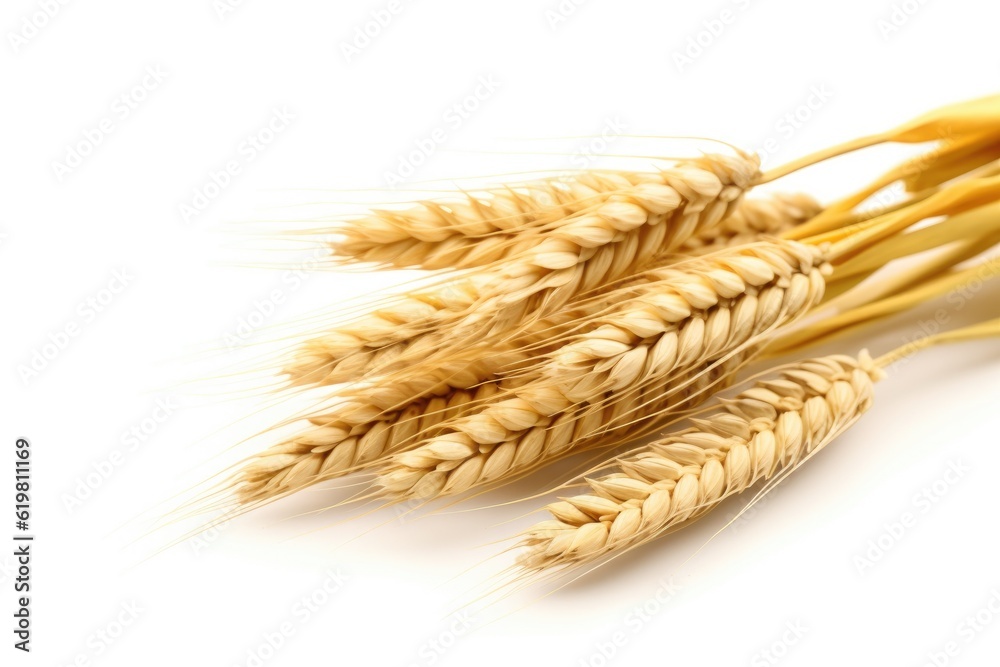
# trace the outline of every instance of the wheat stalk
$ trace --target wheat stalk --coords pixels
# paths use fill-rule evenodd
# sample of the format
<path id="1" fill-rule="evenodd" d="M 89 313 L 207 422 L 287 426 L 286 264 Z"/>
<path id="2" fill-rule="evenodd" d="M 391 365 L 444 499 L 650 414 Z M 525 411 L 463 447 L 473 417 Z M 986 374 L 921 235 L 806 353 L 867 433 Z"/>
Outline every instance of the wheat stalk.
<path id="1" fill-rule="evenodd" d="M 599 205 L 569 217 L 544 232 L 524 230 L 530 251 L 426 290 L 410 293 L 361 319 L 303 344 L 284 371 L 294 383 L 308 383 L 318 376 L 329 383 L 349 381 L 359 375 L 433 355 L 444 355 L 462 345 L 461 340 L 503 334 L 559 310 L 575 298 L 644 268 L 656 255 L 675 250 L 695 234 L 713 227 L 729 213 L 758 174 L 759 159 L 746 155 L 735 157 L 711 155 L 659 172 L 660 183 L 645 183 L 629 191 L 618 192 Z"/>
<path id="2" fill-rule="evenodd" d="M 857 358 L 841 355 L 822 357 L 790 365 L 731 399 L 722 401 L 722 409 L 695 421 L 695 426 L 649 444 L 612 463 L 615 471 L 587 480 L 588 493 L 563 499 L 547 507 L 553 518 L 527 530 L 518 563 L 530 570 L 576 565 L 641 544 L 707 512 L 728 497 L 743 492 L 759 481 L 793 469 L 856 421 L 873 403 L 873 383 L 883 375 L 880 369 L 864 351 Z"/>
<path id="3" fill-rule="evenodd" d="M 580 427 L 579 406 L 606 407 L 641 389 L 688 382 L 716 362 L 753 347 L 769 332 L 805 313 L 822 298 L 825 261 L 819 248 L 793 242 L 774 241 L 722 251 L 663 270 L 662 280 L 627 289 L 630 295 L 607 314 L 594 319 L 590 330 L 543 357 L 534 379 L 499 394 L 481 409 L 442 425 L 440 434 L 393 458 L 377 480 L 384 494 L 392 499 L 458 493 L 479 484 L 516 475 L 546 459 L 564 453 L 573 439 L 588 436 L 603 428 L 599 418 Z M 600 410 L 586 409 L 582 414 L 600 417 Z"/>

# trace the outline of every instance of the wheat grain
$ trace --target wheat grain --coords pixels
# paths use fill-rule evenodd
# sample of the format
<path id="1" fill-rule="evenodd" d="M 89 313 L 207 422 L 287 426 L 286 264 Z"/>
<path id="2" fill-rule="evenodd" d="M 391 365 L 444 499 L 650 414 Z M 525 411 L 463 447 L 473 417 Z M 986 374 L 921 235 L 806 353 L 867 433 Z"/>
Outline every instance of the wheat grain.
<path id="1" fill-rule="evenodd" d="M 743 492 L 757 482 L 789 470 L 820 449 L 857 420 L 873 403 L 873 384 L 881 375 L 880 369 L 864 351 L 856 358 L 840 355 L 808 360 L 785 368 L 771 378 L 760 381 L 731 400 L 722 401 L 722 409 L 694 422 L 696 426 L 654 442 L 602 467 L 613 465 L 615 471 L 587 481 L 588 493 L 566 498 L 547 506 L 553 518 L 526 531 L 518 564 L 532 570 L 579 564 L 641 544 L 711 510 L 725 498 Z"/>
<path id="2" fill-rule="evenodd" d="M 713 228 L 707 229 L 692 237 L 681 246 L 680 251 L 685 254 L 702 254 L 724 248 L 756 242 L 767 236 L 775 236 L 811 219 L 821 212 L 822 206 L 811 196 L 804 193 L 776 193 L 769 196 L 744 198 L 730 215 Z"/>

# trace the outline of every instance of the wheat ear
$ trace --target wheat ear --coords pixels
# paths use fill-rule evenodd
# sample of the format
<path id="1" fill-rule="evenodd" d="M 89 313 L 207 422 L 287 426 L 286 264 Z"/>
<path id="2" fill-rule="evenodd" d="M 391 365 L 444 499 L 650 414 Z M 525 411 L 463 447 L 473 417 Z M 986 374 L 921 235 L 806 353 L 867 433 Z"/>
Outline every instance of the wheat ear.
<path id="1" fill-rule="evenodd" d="M 656 178 L 641 172 L 585 172 L 578 174 L 494 188 L 450 200 L 421 201 L 403 210 L 375 210 L 365 216 L 351 220 L 332 230 L 341 237 L 329 245 L 334 256 L 384 266 L 427 269 L 462 268 L 486 265 L 505 258 L 511 251 L 512 243 L 523 230 L 543 228 L 598 203 L 613 193 L 630 189 Z"/>
<path id="2" fill-rule="evenodd" d="M 579 564 L 640 544 L 707 512 L 728 497 L 742 492 L 758 482 L 794 468 L 856 421 L 873 403 L 873 383 L 883 375 L 880 369 L 864 351 L 856 358 L 840 355 L 817 358 L 788 366 L 730 400 L 722 400 L 722 409 L 694 421 L 695 426 L 643 447 L 614 462 L 614 472 L 587 480 L 588 493 L 562 499 L 546 507 L 553 518 L 528 529 L 523 539 L 519 564 L 531 570 Z"/>
<path id="3" fill-rule="evenodd" d="M 433 432 L 440 424 L 460 416 L 479 403 L 488 399 L 500 389 L 496 383 L 484 382 L 471 389 L 453 389 L 441 395 L 417 399 L 400 409 L 388 411 L 374 403 L 354 402 L 339 405 L 328 413 L 319 413 L 307 418 L 308 426 L 296 435 L 255 455 L 242 465 L 234 489 L 238 505 L 245 505 L 269 502 L 312 485 L 345 475 L 401 449 L 419 433 Z"/>
<path id="4" fill-rule="evenodd" d="M 340 237 L 329 246 L 336 257 L 388 267 L 434 269 L 453 268 L 463 269 L 488 265 L 519 255 L 537 241 L 533 236 L 524 241 L 528 231 L 544 234 L 557 228 L 564 219 L 579 213 L 599 209 L 601 204 L 620 195 L 663 192 L 664 179 L 659 172 L 588 171 L 566 176 L 501 187 L 444 201 L 422 201 L 404 210 L 376 210 L 365 216 L 348 221 L 333 230 Z M 683 169 L 688 164 L 699 166 L 699 160 L 679 160 L 674 167 Z"/>

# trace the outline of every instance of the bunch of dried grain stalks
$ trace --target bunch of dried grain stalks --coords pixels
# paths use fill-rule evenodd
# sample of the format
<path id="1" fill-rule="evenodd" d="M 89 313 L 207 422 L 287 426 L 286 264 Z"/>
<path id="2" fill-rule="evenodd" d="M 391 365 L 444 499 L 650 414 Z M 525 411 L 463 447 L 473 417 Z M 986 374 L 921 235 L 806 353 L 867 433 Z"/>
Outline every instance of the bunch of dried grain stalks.
<path id="1" fill-rule="evenodd" d="M 586 171 L 386 210 L 313 231 L 334 265 L 435 270 L 433 283 L 383 300 L 368 314 L 303 338 L 283 363 L 284 390 L 321 392 L 323 404 L 301 417 L 299 430 L 245 460 L 211 497 L 244 512 L 323 481 L 355 473 L 367 474 L 371 484 L 347 500 L 421 504 L 443 496 L 468 497 L 586 449 L 603 448 L 610 458 L 586 475 L 586 492 L 548 505 L 551 518 L 525 533 L 518 563 L 528 573 L 566 568 L 621 552 L 698 519 L 726 498 L 767 479 L 774 484 L 852 424 L 871 405 L 873 384 L 898 352 L 881 357 L 834 355 L 786 365 L 704 415 L 697 406 L 734 383 L 748 364 L 799 350 L 845 330 L 905 309 L 966 282 L 996 274 L 996 261 L 958 267 L 1000 242 L 1000 96 L 945 107 L 886 132 L 838 145 L 766 173 L 756 156 L 733 149 L 696 158 L 668 160 L 656 171 Z M 930 148 L 844 199 L 823 207 L 809 195 L 751 191 L 806 166 L 882 142 L 925 144 Z M 617 457 L 614 450 L 696 413 L 689 426 Z M 872 195 L 901 182 L 907 194 L 899 203 L 878 209 L 865 205 Z M 987 325 L 943 338 L 960 339 L 996 332 Z M 882 267 L 919 253 L 902 271 Z"/>

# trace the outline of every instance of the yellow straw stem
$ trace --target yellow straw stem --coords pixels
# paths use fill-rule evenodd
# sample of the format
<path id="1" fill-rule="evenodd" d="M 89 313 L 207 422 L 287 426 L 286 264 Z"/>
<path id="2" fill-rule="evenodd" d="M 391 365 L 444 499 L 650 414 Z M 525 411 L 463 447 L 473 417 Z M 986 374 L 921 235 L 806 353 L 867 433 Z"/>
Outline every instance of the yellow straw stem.
<path id="1" fill-rule="evenodd" d="M 884 266 L 892 260 L 916 254 L 963 239 L 978 243 L 980 239 L 1000 229 L 1000 202 L 994 202 L 965 212 L 950 216 L 944 221 L 902 234 L 891 240 L 868 249 L 836 267 L 831 277 L 832 281 L 844 279 L 858 275 L 868 275 Z"/>
<path id="2" fill-rule="evenodd" d="M 763 174 L 759 182 L 766 183 L 798 170 L 837 156 L 874 145 L 887 142 L 920 143 L 939 140 L 961 142 L 962 138 L 971 135 L 984 135 L 995 130 L 1000 120 L 1000 94 L 945 106 L 918 117 L 890 131 L 866 136 L 831 147 L 792 161 Z"/>
<path id="3" fill-rule="evenodd" d="M 874 362 L 879 368 L 884 368 L 901 359 L 907 357 L 916 352 L 937 345 L 948 343 L 974 341 L 1000 337 L 1000 318 L 999 318 L 955 330 L 948 331 L 917 339 L 878 358 Z"/>
<path id="4" fill-rule="evenodd" d="M 806 345 L 811 345 L 843 333 L 858 325 L 895 314 L 974 282 L 988 280 L 1000 274 L 1000 258 L 996 258 L 964 270 L 956 271 L 893 296 L 881 299 L 824 319 L 819 323 L 792 332 L 778 339 L 768 347 L 768 355 L 777 356 Z"/>
<path id="5" fill-rule="evenodd" d="M 831 261 L 843 261 L 886 238 L 922 220 L 940 215 L 960 213 L 995 201 L 1000 195 L 1000 176 L 960 182 L 939 192 L 916 205 L 836 232 L 806 239 L 811 244 L 832 243 L 830 254 Z"/>
<path id="6" fill-rule="evenodd" d="M 804 168 L 841 155 L 885 142 L 889 140 L 887 134 L 876 134 L 856 139 L 812 153 L 775 168 L 762 174 L 756 183 L 761 184 L 767 183 Z"/>

